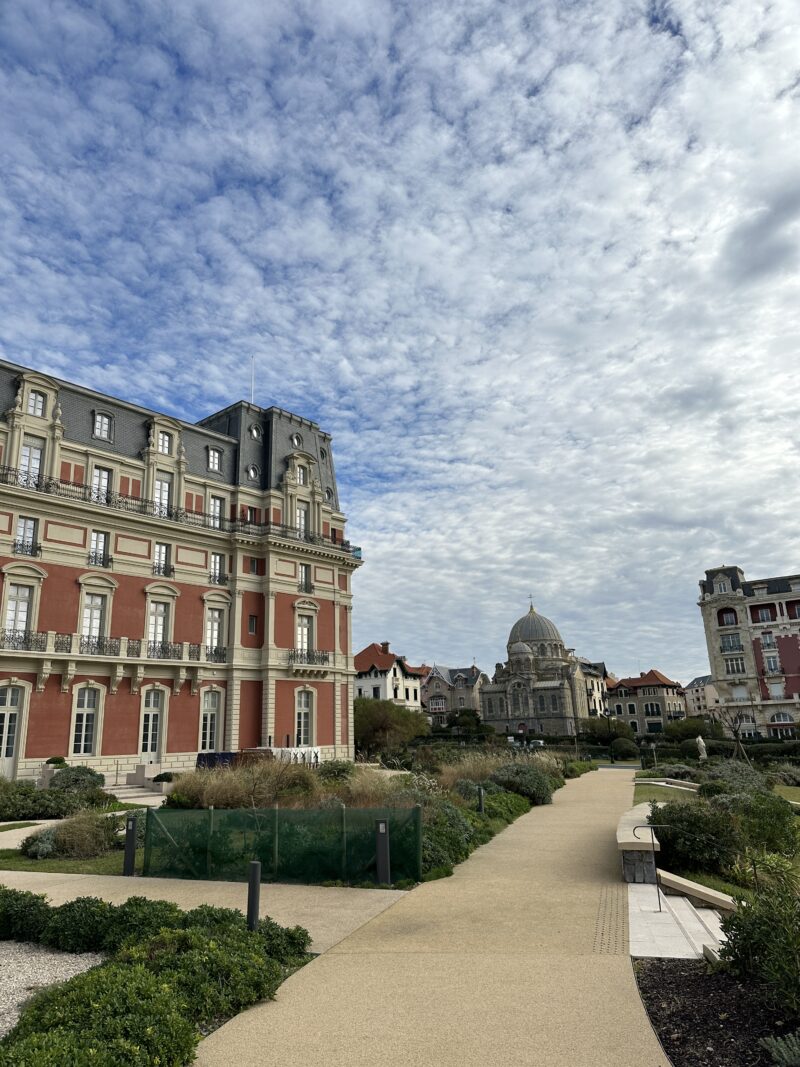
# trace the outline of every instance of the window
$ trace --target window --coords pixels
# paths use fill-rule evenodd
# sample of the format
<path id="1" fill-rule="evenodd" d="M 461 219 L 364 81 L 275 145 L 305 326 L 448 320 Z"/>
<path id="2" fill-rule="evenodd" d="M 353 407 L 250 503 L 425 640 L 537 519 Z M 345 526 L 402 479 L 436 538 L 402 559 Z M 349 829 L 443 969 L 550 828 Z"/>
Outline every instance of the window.
<path id="1" fill-rule="evenodd" d="M 31 390 L 29 394 L 27 411 L 28 415 L 32 415 L 38 417 L 43 417 L 45 413 L 46 397 L 42 392 Z"/>
<path id="2" fill-rule="evenodd" d="M 465 707 L 465 698 L 463 697 L 459 697 L 458 700 L 458 706 L 461 708 Z"/>
<path id="3" fill-rule="evenodd" d="M 36 519 L 20 515 L 17 520 L 16 531 L 16 538 L 13 547 L 13 553 L 32 556 L 40 554 L 40 547 L 37 543 L 38 524 Z"/>
<path id="4" fill-rule="evenodd" d="M 261 440 L 262 436 L 262 430 L 260 426 L 256 424 L 251 424 L 249 428 L 249 432 L 251 437 L 255 440 Z"/>
<path id="5" fill-rule="evenodd" d="M 296 719 L 296 741 L 297 747 L 312 745 L 312 693 L 304 690 L 297 693 Z"/>
<path id="6" fill-rule="evenodd" d="M 154 514 L 163 517 L 168 517 L 171 503 L 171 478 L 169 474 L 161 471 L 157 471 L 154 483 L 153 499 L 154 505 Z"/>
<path id="7" fill-rule="evenodd" d="M 761 636 L 761 641 L 762 649 L 776 648 L 774 636 L 771 632 L 764 632 Z"/>
<path id="8" fill-rule="evenodd" d="M 220 449 L 214 448 L 208 448 L 208 468 L 210 471 L 221 472 L 222 453 Z"/>
<path id="9" fill-rule="evenodd" d="M 173 572 L 170 562 L 171 556 L 171 546 L 167 543 L 156 542 L 154 548 L 153 574 L 161 576 L 171 576 Z"/>
<path id="10" fill-rule="evenodd" d="M 248 634 L 252 636 L 257 634 L 258 617 L 252 614 L 248 616 Z"/>
<path id="11" fill-rule="evenodd" d="M 646 717 L 660 717 L 662 713 L 661 705 L 657 702 L 646 702 L 644 706 L 644 712 Z"/>
<path id="12" fill-rule="evenodd" d="M 413 691 L 413 697 L 414 701 L 418 701 L 418 690 L 416 687 Z"/>
<path id="13" fill-rule="evenodd" d="M 766 672 L 771 674 L 779 672 L 779 664 L 777 655 L 767 655 L 765 658 L 765 668 Z"/>
<path id="14" fill-rule="evenodd" d="M 736 625 L 737 621 L 737 615 L 735 611 L 731 610 L 724 610 L 720 612 L 718 617 L 719 625 L 723 626 Z"/>
<path id="15" fill-rule="evenodd" d="M 108 533 L 95 530 L 91 530 L 90 549 L 88 561 L 90 565 L 105 567 L 109 565 L 111 561 L 108 554 L 109 538 Z"/>
<path id="16" fill-rule="evenodd" d="M 628 703 L 627 708 L 629 715 L 636 715 L 636 707 L 635 703 Z"/>
<path id="17" fill-rule="evenodd" d="M 623 705 L 618 703 L 617 703 L 614 710 L 616 715 L 621 716 L 623 713 Z"/>
<path id="18" fill-rule="evenodd" d="M 408 702 L 410 699 L 409 693 L 409 689 L 405 687 L 405 700 Z"/>
<path id="19" fill-rule="evenodd" d="M 744 658 L 740 656 L 736 656 L 725 659 L 726 674 L 728 675 L 745 674 L 745 667 Z"/>
<path id="20" fill-rule="evenodd" d="M 221 553 L 211 553 L 210 560 L 210 581 L 214 584 L 224 584 L 227 577 L 225 570 L 225 555 Z"/>
<path id="21" fill-rule="evenodd" d="M 111 417 L 105 413 L 99 412 L 95 412 L 94 418 L 93 437 L 106 440 L 111 440 Z"/>
<path id="22" fill-rule="evenodd" d="M 246 514 L 248 523 L 253 525 L 258 524 L 258 508 L 248 506 Z"/>
<path id="23" fill-rule="evenodd" d="M 5 685 L 0 688 L 0 774 L 9 778 L 13 777 L 19 716 L 23 706 L 22 687 Z"/>
<path id="24" fill-rule="evenodd" d="M 161 715 L 164 708 L 164 693 L 161 689 L 153 688 L 146 690 L 144 700 L 144 712 L 142 718 L 141 743 L 141 755 L 152 758 L 158 756 L 160 748 L 161 724 Z"/>
<path id="25" fill-rule="evenodd" d="M 260 474 L 259 469 L 256 465 L 252 464 L 247 467 L 246 472 L 247 476 L 250 481 L 257 481 Z"/>
<path id="26" fill-rule="evenodd" d="M 172 434 L 165 431 L 159 431 L 158 433 L 157 446 L 158 452 L 167 455 L 172 455 Z"/>
<path id="27" fill-rule="evenodd" d="M 302 465 L 298 465 L 297 470 L 297 480 L 298 484 L 303 486 L 307 485 L 308 473 L 307 468 Z"/>
<path id="28" fill-rule="evenodd" d="M 217 747 L 217 740 L 218 720 L 220 705 L 220 691 L 212 689 L 204 689 L 201 722 L 200 751 L 215 751 Z"/>
<path id="29" fill-rule="evenodd" d="M 151 601 L 149 605 L 148 620 L 148 641 L 152 644 L 162 645 L 168 641 L 169 604 L 159 601 Z"/>
<path id="30" fill-rule="evenodd" d="M 257 575 L 259 570 L 258 566 L 259 562 L 257 558 L 251 556 L 249 559 L 249 573 Z"/>
<path id="31" fill-rule="evenodd" d="M 31 607 L 33 596 L 33 587 L 19 584 L 9 584 L 7 596 L 5 626 L 6 630 L 18 631 L 27 631 L 31 622 Z"/>
<path id="32" fill-rule="evenodd" d="M 755 622 L 769 622 L 773 621 L 770 607 L 760 607 L 755 609 L 756 617 Z"/>
<path id="33" fill-rule="evenodd" d="M 373 687 L 372 692 L 372 698 L 375 699 L 379 699 L 380 697 L 380 691 L 379 687 Z"/>
<path id="34" fill-rule="evenodd" d="M 96 716 L 98 708 L 100 691 L 96 688 L 86 686 L 78 690 L 73 734 L 72 755 L 94 755 Z"/>
<path id="35" fill-rule="evenodd" d="M 217 496 L 211 496 L 210 501 L 210 524 L 212 528 L 220 529 L 222 526 L 222 518 L 225 500 Z"/>
<path id="36" fill-rule="evenodd" d="M 209 649 L 218 649 L 222 647 L 224 643 L 223 635 L 224 615 L 224 609 L 218 608 L 208 608 L 206 616 L 206 643 Z"/>
<path id="37" fill-rule="evenodd" d="M 301 651 L 307 652 L 313 649 L 313 617 L 308 615 L 298 614 L 296 624 L 296 648 Z"/>
<path id="38" fill-rule="evenodd" d="M 44 448 L 44 442 L 38 438 L 24 437 L 20 457 L 20 463 L 18 479 L 20 486 L 38 487 L 41 471 Z"/>
<path id="39" fill-rule="evenodd" d="M 303 444 L 303 437 L 298 433 L 294 433 L 291 438 L 291 443 L 294 448 L 302 448 Z"/>
<path id="40" fill-rule="evenodd" d="M 296 525 L 298 536 L 304 538 L 309 531 L 309 505 L 305 503 L 298 503 L 296 507 Z"/>
<path id="41" fill-rule="evenodd" d="M 737 631 L 736 633 L 725 633 L 721 635 L 721 652 L 740 651 L 742 647 L 741 644 L 740 635 Z"/>
<path id="42" fill-rule="evenodd" d="M 100 467 L 95 467 L 92 474 L 91 499 L 95 502 L 105 504 L 109 501 L 112 479 L 112 474 L 111 470 Z"/>
<path id="43" fill-rule="evenodd" d="M 716 586 L 716 590 L 718 594 L 724 594 L 728 592 L 728 583 L 725 581 L 719 581 Z"/>
<path id="44" fill-rule="evenodd" d="M 106 615 L 107 597 L 103 594 L 86 592 L 84 596 L 81 624 L 81 637 L 96 640 L 104 636 Z"/>
<path id="45" fill-rule="evenodd" d="M 662 727 L 662 723 L 657 721 L 651 721 L 647 723 L 647 733 L 661 733 L 663 728 Z"/>

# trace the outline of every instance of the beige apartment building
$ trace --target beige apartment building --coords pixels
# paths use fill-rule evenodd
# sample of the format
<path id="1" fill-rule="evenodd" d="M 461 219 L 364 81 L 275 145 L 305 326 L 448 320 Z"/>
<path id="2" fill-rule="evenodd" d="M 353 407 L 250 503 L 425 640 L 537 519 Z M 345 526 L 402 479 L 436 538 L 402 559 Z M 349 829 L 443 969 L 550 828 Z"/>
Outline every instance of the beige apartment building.
<path id="1" fill-rule="evenodd" d="M 705 629 L 712 683 L 719 695 L 719 716 L 729 729 L 732 717 L 743 736 L 777 739 L 794 737 L 800 710 L 800 574 L 747 581 L 740 567 L 723 567 L 706 571 L 705 579 L 701 580 L 699 604 Z"/>
<path id="2" fill-rule="evenodd" d="M 652 669 L 635 677 L 608 680 L 608 711 L 627 724 L 638 734 L 661 734 L 667 722 L 686 717 L 686 707 L 681 683 L 673 681 L 656 669 Z"/>

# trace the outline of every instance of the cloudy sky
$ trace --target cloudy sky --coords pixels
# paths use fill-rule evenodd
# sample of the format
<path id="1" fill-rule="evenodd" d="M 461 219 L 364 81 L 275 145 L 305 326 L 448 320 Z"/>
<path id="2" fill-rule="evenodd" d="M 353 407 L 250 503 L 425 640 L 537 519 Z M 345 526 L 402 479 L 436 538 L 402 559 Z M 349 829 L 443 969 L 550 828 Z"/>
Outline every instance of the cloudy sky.
<path id="1" fill-rule="evenodd" d="M 796 0 L 229 0 L 9 0 L 0 6 L 0 356 L 192 419 L 248 394 L 250 355 L 257 361 L 257 402 L 280 404 L 319 421 L 333 435 L 341 498 L 366 561 L 356 580 L 355 646 L 386 638 L 412 661 L 481 665 L 491 671 L 530 595 L 581 655 L 604 659 L 617 675 L 658 667 L 683 681 L 708 669 L 696 597 L 706 567 L 739 564 L 751 578 L 798 571 L 798 243 L 800 239 L 800 40 Z"/>

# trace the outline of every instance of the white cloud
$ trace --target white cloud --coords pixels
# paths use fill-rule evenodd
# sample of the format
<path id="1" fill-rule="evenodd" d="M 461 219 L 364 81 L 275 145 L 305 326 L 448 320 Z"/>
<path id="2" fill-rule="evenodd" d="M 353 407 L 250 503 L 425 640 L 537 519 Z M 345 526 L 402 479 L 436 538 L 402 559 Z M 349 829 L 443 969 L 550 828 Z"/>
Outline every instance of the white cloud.
<path id="1" fill-rule="evenodd" d="M 389 640 L 413 660 L 494 663 L 530 592 L 573 646 L 624 674 L 654 665 L 684 680 L 706 667 L 695 585 L 707 566 L 738 563 L 753 576 L 796 571 L 796 511 L 786 467 L 795 460 L 798 314 L 798 26 L 790 0 L 538 3 L 275 3 L 184 0 L 176 4 L 21 0 L 2 9 L 2 291 L 0 336 L 3 355 L 127 396 L 136 380 L 142 402 L 199 416 L 246 393 L 250 355 L 257 355 L 258 397 L 318 418 L 333 435 L 340 493 L 367 561 L 356 579 L 355 641 Z"/>

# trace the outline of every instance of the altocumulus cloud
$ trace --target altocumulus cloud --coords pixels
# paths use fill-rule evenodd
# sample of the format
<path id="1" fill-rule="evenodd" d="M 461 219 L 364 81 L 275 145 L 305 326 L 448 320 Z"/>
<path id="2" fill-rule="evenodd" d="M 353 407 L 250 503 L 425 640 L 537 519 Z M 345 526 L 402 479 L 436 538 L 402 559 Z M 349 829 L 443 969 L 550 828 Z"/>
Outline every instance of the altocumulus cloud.
<path id="1" fill-rule="evenodd" d="M 445 2 L 201 0 L 15 0 L 0 9 L 2 120 L 2 355 L 105 390 L 195 418 L 246 393 L 250 355 L 257 359 L 258 401 L 281 404 L 318 419 L 334 436 L 343 500 L 368 561 L 356 579 L 355 642 L 388 639 L 413 660 L 493 664 L 529 592 L 578 650 L 625 674 L 655 664 L 683 680 L 707 668 L 694 594 L 704 567 L 737 562 L 754 576 L 797 570 L 796 425 L 798 301 L 800 37 L 793 0 L 529 0 Z"/>

